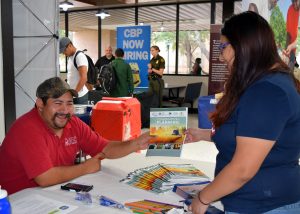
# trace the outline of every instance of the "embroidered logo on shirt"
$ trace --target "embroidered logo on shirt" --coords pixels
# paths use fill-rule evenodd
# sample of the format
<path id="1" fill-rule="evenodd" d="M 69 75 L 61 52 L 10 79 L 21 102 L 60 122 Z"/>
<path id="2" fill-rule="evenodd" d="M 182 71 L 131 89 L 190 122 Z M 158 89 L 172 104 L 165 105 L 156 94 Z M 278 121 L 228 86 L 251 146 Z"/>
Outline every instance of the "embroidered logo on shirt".
<path id="1" fill-rule="evenodd" d="M 65 138 L 65 146 L 69 146 L 75 144 L 77 144 L 77 140 L 76 136 L 73 137 Z"/>

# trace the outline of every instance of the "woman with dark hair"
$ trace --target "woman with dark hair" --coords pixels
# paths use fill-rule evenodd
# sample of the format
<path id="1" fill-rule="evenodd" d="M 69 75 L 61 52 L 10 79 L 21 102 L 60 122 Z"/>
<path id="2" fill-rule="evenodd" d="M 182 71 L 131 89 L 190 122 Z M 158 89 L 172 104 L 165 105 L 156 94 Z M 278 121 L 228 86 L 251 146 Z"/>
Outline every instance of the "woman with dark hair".
<path id="1" fill-rule="evenodd" d="M 164 58 L 159 55 L 160 50 L 158 46 L 152 46 L 150 49 L 152 56 L 153 56 L 148 65 L 148 70 L 149 88 L 149 92 L 151 93 L 155 93 L 158 95 L 159 99 L 159 106 L 162 107 L 162 101 L 164 85 L 164 82 L 162 78 L 165 67 L 165 62 Z"/>
<path id="2" fill-rule="evenodd" d="M 220 199 L 223 204 L 226 213 L 281 213 L 300 213 L 300 168 L 299 164 L 300 150 L 300 90 L 299 83 L 295 78 L 289 68 L 278 55 L 273 33 L 267 21 L 254 12 L 249 11 L 234 16 L 226 21 L 221 32 L 220 59 L 228 64 L 229 76 L 225 86 L 225 92 L 212 115 L 213 129 L 207 130 L 191 128 L 186 131 L 186 142 L 195 142 L 212 138 L 219 152 L 216 159 L 215 179 L 207 187 L 203 189 L 193 201 L 190 209 L 197 214 L 204 214 L 209 204 Z"/>

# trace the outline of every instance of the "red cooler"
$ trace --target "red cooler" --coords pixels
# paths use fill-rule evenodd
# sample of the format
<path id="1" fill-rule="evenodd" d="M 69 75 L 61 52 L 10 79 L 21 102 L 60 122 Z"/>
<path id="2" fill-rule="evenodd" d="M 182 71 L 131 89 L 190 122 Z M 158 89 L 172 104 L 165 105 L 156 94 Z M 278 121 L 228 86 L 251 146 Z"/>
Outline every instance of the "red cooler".
<path id="1" fill-rule="evenodd" d="M 102 97 L 104 98 L 100 101 L 93 107 L 91 119 L 91 127 L 103 137 L 109 140 L 120 141 L 124 141 L 134 139 L 141 135 L 141 109 L 139 101 L 135 98 L 129 97 L 121 97 L 117 98 L 107 97 Z"/>

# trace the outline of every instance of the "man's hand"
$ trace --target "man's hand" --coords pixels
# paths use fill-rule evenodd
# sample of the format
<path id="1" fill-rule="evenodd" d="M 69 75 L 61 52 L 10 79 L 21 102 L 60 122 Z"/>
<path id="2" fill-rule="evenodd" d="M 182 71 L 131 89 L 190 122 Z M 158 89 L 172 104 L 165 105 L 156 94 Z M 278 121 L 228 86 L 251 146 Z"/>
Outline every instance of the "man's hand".
<path id="1" fill-rule="evenodd" d="M 103 153 L 100 153 L 91 158 L 86 160 L 83 164 L 85 169 L 86 169 L 86 174 L 98 172 L 101 168 L 101 159 L 103 159 L 102 154 Z"/>
<path id="2" fill-rule="evenodd" d="M 136 144 L 137 150 L 141 150 L 146 149 L 148 148 L 148 144 L 149 144 L 151 138 L 154 138 L 148 134 L 150 133 L 148 132 L 146 132 L 141 135 L 141 136 L 134 140 L 133 141 L 132 143 Z"/>

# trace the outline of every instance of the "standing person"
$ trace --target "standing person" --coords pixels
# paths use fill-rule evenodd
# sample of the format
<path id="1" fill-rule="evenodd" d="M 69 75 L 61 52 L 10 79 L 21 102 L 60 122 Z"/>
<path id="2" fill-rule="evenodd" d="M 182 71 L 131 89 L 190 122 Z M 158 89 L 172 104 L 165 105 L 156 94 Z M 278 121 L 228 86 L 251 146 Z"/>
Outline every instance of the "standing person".
<path id="1" fill-rule="evenodd" d="M 284 50 L 284 52 L 289 58 L 289 67 L 293 70 L 294 68 L 296 52 L 297 42 L 298 26 L 299 18 L 299 14 L 300 0 L 292 0 L 291 3 L 292 3 L 288 9 L 286 23 L 287 38 L 286 42 L 287 46 L 286 50 Z"/>
<path id="2" fill-rule="evenodd" d="M 148 66 L 149 89 L 149 92 L 152 93 L 156 93 L 159 97 L 159 106 L 162 107 L 162 101 L 164 85 L 164 82 L 162 78 L 165 67 L 165 62 L 164 58 L 159 55 L 160 50 L 158 46 L 152 46 L 150 50 L 151 51 L 151 55 L 153 56 Z"/>
<path id="3" fill-rule="evenodd" d="M 106 65 L 110 63 L 114 60 L 115 60 L 115 56 L 113 56 L 112 51 L 112 47 L 110 45 L 105 48 L 105 55 L 99 58 L 95 64 L 95 68 L 96 66 L 99 70 L 100 73 L 100 71 L 102 66 L 105 65 Z M 101 90 L 100 83 L 99 81 L 96 87 L 96 90 Z"/>
<path id="4" fill-rule="evenodd" d="M 88 67 L 88 61 L 86 55 L 81 52 L 77 54 L 76 54 L 78 51 L 71 41 L 68 37 L 64 37 L 60 39 L 59 48 L 60 48 L 59 52 L 64 54 L 68 58 L 68 62 L 67 66 L 68 70 L 67 77 L 67 81 L 71 88 L 76 90 L 78 93 L 78 97 L 74 99 L 74 104 L 87 104 L 88 102 L 88 88 L 86 87 Z M 77 70 L 74 64 L 74 60 L 76 60 L 77 68 Z M 76 59 L 73 58 L 76 56 Z"/>
<path id="5" fill-rule="evenodd" d="M 130 65 L 124 61 L 123 56 L 124 58 L 124 53 L 123 49 L 119 48 L 115 51 L 116 60 L 112 61 L 112 65 L 116 73 L 116 86 L 114 90 L 110 93 L 110 96 L 115 97 L 121 97 L 132 96 L 134 87 L 133 84 L 133 77 Z"/>
<path id="6" fill-rule="evenodd" d="M 201 58 L 197 58 L 196 57 L 195 62 L 193 66 L 192 74 L 195 75 L 201 75 L 202 70 L 201 63 Z"/>
<path id="7" fill-rule="evenodd" d="M 220 199 L 227 214 L 236 213 L 296 214 L 300 212 L 300 168 L 299 164 L 300 152 L 300 85 L 278 54 L 272 30 L 266 20 L 256 13 L 248 11 L 234 16 L 226 21 L 221 32 L 220 59 L 228 64 L 229 76 L 225 86 L 225 93 L 218 103 L 211 117 L 214 127 L 211 131 L 201 129 L 189 128 L 186 132 L 186 142 L 196 142 L 200 140 L 207 140 L 211 137 L 219 152 L 216 159 L 215 179 L 209 185 L 203 189 L 193 201 L 190 209 L 196 214 L 204 214 L 209 204 Z"/>
<path id="8" fill-rule="evenodd" d="M 37 99 L 33 109 L 16 120 L 7 134 L 0 148 L 0 185 L 11 194 L 26 188 L 40 186 L 44 187 L 68 181 L 77 177 L 87 174 L 99 171 L 101 167 L 101 159 L 106 158 L 112 159 L 122 157 L 132 152 L 146 148 L 149 138 L 149 132 L 134 140 L 123 142 L 110 142 L 102 137 L 74 115 L 73 97 L 78 95 L 77 91 L 70 89 L 69 84 L 57 77 L 46 80 L 38 86 L 36 93 Z M 81 150 L 92 157 L 83 163 L 78 165 L 73 165 L 76 155 Z"/>
<path id="9" fill-rule="evenodd" d="M 95 64 L 96 68 L 97 66 L 99 70 L 100 70 L 102 66 L 108 64 L 114 60 L 115 58 L 112 53 L 112 49 L 111 46 L 107 46 L 109 47 L 106 47 L 105 51 L 105 55 L 99 58 Z"/>

